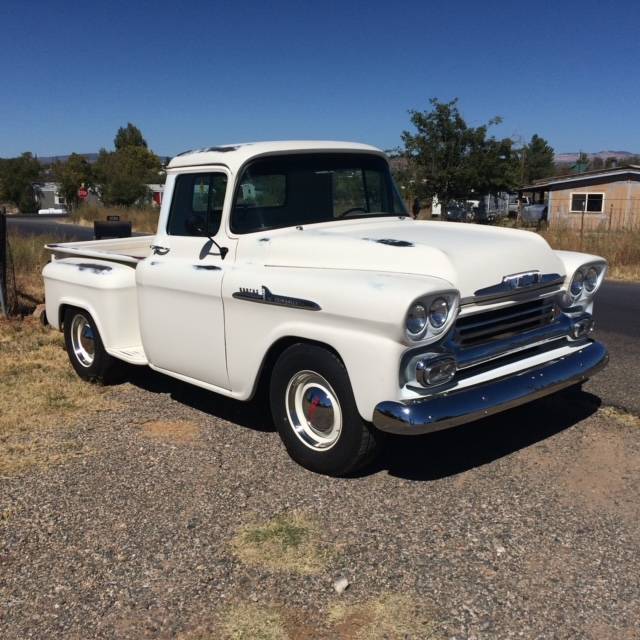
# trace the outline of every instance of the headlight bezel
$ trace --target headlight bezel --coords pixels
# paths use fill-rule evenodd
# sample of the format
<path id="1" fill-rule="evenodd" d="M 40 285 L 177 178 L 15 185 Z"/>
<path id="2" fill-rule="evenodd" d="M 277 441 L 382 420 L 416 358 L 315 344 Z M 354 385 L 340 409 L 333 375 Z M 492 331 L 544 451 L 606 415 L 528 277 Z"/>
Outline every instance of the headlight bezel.
<path id="1" fill-rule="evenodd" d="M 417 340 L 424 332 L 428 324 L 428 318 L 429 312 L 422 302 L 416 302 L 410 306 L 405 317 L 405 327 L 407 334 Z M 420 328 L 416 331 L 412 331 L 409 326 L 412 317 L 415 318 L 419 316 L 424 316 L 424 322 Z"/>
<path id="2" fill-rule="evenodd" d="M 419 297 L 410 304 L 404 318 L 404 334 L 407 341 L 412 344 L 436 339 L 448 331 L 457 316 L 459 305 L 459 292 L 455 290 L 445 290 Z M 420 332 L 414 333 L 409 330 L 408 323 L 412 310 L 418 305 L 422 306 L 426 312 L 427 322 Z M 448 313 L 444 323 L 440 326 L 434 325 L 431 320 L 431 306 L 441 298 L 446 302 L 448 309 Z"/>
<path id="3" fill-rule="evenodd" d="M 603 281 L 607 271 L 607 265 L 606 261 L 598 260 L 600 261 L 590 261 L 579 266 L 573 273 L 567 287 L 567 295 L 571 305 L 584 301 L 590 301 L 599 289 Z M 595 281 L 587 279 L 587 274 L 592 270 L 596 272 L 596 276 Z M 579 290 L 574 294 L 574 283 L 578 277 L 581 283 Z M 593 286 L 589 287 L 588 282 L 593 282 Z"/>

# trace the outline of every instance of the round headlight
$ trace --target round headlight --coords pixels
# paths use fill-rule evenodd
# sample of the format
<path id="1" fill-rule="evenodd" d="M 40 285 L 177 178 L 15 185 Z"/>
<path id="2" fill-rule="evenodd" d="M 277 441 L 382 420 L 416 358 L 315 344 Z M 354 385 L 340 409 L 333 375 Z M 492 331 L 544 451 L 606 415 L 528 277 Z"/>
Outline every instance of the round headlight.
<path id="1" fill-rule="evenodd" d="M 449 312 L 449 304 L 445 298 L 436 298 L 431 304 L 429 308 L 429 322 L 434 328 L 439 329 L 446 323 Z"/>
<path id="2" fill-rule="evenodd" d="M 416 303 L 410 308 L 406 318 L 406 328 L 409 334 L 413 336 L 419 336 L 424 330 L 427 323 L 427 312 L 424 306 L 420 303 Z"/>
<path id="3" fill-rule="evenodd" d="M 593 292 L 598 284 L 598 277 L 599 275 L 597 269 L 594 267 L 590 267 L 587 271 L 584 280 L 584 286 L 588 292 Z"/>
<path id="4" fill-rule="evenodd" d="M 584 285 L 585 275 L 583 271 L 580 268 L 574 275 L 570 286 L 570 290 L 572 297 L 576 298 L 582 293 Z"/>

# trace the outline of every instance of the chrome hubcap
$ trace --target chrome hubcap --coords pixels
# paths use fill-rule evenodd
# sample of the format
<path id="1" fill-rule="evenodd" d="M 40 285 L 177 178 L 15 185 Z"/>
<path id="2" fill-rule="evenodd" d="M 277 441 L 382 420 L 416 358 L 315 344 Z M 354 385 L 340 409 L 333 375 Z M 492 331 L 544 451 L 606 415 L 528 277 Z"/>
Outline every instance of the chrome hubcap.
<path id="1" fill-rule="evenodd" d="M 93 328 L 83 315 L 78 314 L 73 318 L 70 332 L 73 351 L 79 363 L 84 367 L 90 367 L 94 361 L 95 355 L 95 336 Z"/>
<path id="2" fill-rule="evenodd" d="M 286 395 L 286 405 L 289 421 L 297 437 L 307 446 L 313 449 L 322 451 L 330 449 L 338 440 L 342 429 L 342 413 L 337 397 L 331 386 L 323 376 L 311 371 L 303 371 L 294 375 L 287 386 Z"/>

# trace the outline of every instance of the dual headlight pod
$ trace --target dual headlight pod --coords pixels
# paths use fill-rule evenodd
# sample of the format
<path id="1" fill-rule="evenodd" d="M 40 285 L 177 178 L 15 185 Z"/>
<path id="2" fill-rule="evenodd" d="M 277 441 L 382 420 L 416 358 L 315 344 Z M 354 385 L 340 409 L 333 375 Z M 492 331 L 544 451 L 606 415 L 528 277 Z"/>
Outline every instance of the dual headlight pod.
<path id="1" fill-rule="evenodd" d="M 569 292 L 572 302 L 576 302 L 582 298 L 588 298 L 595 294 L 603 279 L 606 271 L 606 263 L 601 262 L 584 265 L 577 269 L 571 280 L 569 288 Z"/>
<path id="2" fill-rule="evenodd" d="M 449 326 L 456 313 L 458 305 L 458 296 L 456 292 L 445 292 L 415 301 L 408 310 L 405 320 L 405 326 L 407 337 L 413 341 L 423 340 L 441 333 Z"/>

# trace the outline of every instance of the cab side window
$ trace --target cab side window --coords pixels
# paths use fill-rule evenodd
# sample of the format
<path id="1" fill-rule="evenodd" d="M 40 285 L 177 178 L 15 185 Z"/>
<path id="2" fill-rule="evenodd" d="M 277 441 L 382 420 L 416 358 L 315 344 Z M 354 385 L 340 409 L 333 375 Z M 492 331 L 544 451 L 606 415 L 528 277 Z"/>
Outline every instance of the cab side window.
<path id="1" fill-rule="evenodd" d="M 203 236 L 207 237 L 216 235 L 220 226 L 223 206 L 227 185 L 227 176 L 222 173 L 189 173 L 178 175 L 175 182 L 167 229 L 168 235 L 185 236 Z"/>

